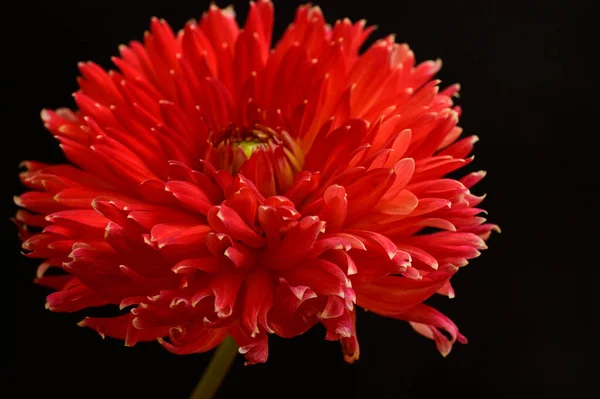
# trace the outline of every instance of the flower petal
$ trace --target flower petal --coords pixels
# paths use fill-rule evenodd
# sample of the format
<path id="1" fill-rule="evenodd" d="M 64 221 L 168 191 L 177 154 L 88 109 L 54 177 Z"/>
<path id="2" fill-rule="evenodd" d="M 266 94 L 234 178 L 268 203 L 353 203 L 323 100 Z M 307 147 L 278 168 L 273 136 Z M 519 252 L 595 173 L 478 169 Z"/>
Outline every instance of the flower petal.
<path id="1" fill-rule="evenodd" d="M 451 268 L 447 270 L 441 270 L 435 271 L 425 276 L 421 279 L 411 279 L 403 277 L 395 277 L 389 276 L 383 277 L 372 283 L 361 285 L 357 285 L 355 289 L 358 305 L 373 312 L 387 316 L 398 314 L 419 304 L 434 294 L 456 272 L 456 268 Z"/>

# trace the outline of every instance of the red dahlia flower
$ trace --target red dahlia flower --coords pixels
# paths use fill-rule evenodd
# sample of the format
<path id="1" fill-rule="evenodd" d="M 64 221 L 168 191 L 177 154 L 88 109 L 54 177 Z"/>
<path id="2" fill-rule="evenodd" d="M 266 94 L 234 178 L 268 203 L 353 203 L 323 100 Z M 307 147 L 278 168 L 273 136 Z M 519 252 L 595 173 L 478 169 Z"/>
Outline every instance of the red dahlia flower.
<path id="1" fill-rule="evenodd" d="M 39 267 L 36 282 L 57 291 L 48 296 L 46 307 L 55 312 L 71 312 L 104 305 L 119 305 L 123 315 L 110 318 L 86 318 L 79 324 L 124 341 L 127 347 L 141 341 L 157 340 L 169 351 L 180 354 L 209 351 L 231 334 L 250 364 L 267 361 L 269 333 L 293 338 L 320 322 L 327 330 L 326 340 L 339 340 L 348 363 L 360 356 L 355 329 L 355 304 L 383 316 L 409 321 L 416 331 L 434 340 L 444 356 L 455 341 L 467 342 L 450 319 L 422 302 L 436 293 L 453 297 L 450 279 L 471 258 L 478 256 L 495 225 L 485 223 L 477 206 L 484 198 L 471 194 L 470 188 L 483 178 L 484 172 L 470 173 L 458 181 L 444 176 L 468 164 L 476 136 L 459 139 L 462 129 L 457 126 L 461 108 L 452 105 L 458 84 L 439 91 L 439 80 L 432 80 L 442 63 L 430 60 L 417 65 L 408 45 L 395 43 L 393 35 L 377 41 L 360 56 L 358 50 L 374 28 L 346 20 L 327 25 L 319 7 L 302 6 L 280 41 L 271 49 L 273 4 L 265 0 L 252 3 L 244 29 L 238 28 L 232 8 L 211 7 L 198 22 L 190 21 L 176 35 L 165 21 L 154 18 L 144 40 L 120 47 L 120 56 L 112 59 L 118 70 L 105 71 L 94 63 L 80 63 L 79 91 L 73 94 L 79 110 L 43 110 L 41 116 L 71 164 L 49 165 L 26 160 L 21 181 L 32 190 L 15 199 L 20 208 L 16 218 L 28 257 L 46 259 Z M 45 275 L 49 268 L 58 268 L 64 272 Z"/>

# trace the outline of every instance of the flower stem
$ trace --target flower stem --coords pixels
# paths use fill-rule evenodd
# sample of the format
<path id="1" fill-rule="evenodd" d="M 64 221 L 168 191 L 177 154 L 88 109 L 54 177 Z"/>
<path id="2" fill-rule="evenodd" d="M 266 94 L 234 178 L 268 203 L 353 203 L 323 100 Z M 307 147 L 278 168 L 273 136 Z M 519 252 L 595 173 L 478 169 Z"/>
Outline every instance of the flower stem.
<path id="1" fill-rule="evenodd" d="M 221 384 L 231 365 L 236 355 L 238 348 L 234 340 L 231 336 L 227 336 L 223 342 L 219 345 L 203 375 L 194 390 L 189 399 L 212 399 Z"/>

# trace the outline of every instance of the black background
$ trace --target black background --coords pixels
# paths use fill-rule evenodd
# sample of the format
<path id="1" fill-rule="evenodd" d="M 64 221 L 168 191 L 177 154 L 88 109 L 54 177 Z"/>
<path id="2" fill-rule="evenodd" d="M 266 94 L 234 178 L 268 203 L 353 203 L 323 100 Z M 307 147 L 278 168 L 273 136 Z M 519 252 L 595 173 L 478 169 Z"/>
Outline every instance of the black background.
<path id="1" fill-rule="evenodd" d="M 343 362 L 338 344 L 324 341 L 324 329 L 316 328 L 294 340 L 271 339 L 269 362 L 264 365 L 245 367 L 241 358 L 235 362 L 218 398 L 248 397 L 279 398 L 295 397 L 426 398 L 442 395 L 453 397 L 527 397 L 569 390 L 575 398 L 587 381 L 586 374 L 594 369 L 590 355 L 596 348 L 595 313 L 585 308 L 592 300 L 598 261 L 586 254 L 592 234 L 595 194 L 594 159 L 586 154 L 598 132 L 592 121 L 597 116 L 581 108 L 582 89 L 590 84 L 591 63 L 585 61 L 597 50 L 584 50 L 585 22 L 570 11 L 591 15 L 591 6 L 575 2 L 571 11 L 558 1 L 516 3 L 475 1 L 430 2 L 414 1 L 391 2 L 370 0 L 357 2 L 325 1 L 319 2 L 329 22 L 347 16 L 354 20 L 364 18 L 379 26 L 373 39 L 396 32 L 398 41 L 410 43 L 419 61 L 441 57 L 445 64 L 439 76 L 445 84 L 462 83 L 460 103 L 464 111 L 461 123 L 466 133 L 480 135 L 470 170 L 487 169 L 488 175 L 475 192 L 489 194 L 484 203 L 492 221 L 502 226 L 503 233 L 491 237 L 488 250 L 454 278 L 456 299 L 433 298 L 433 304 L 451 317 L 471 341 L 467 346 L 459 345 L 444 360 L 431 342 L 414 333 L 408 324 L 359 312 L 358 329 L 362 358 L 352 367 Z M 4 11 L 2 63 L 2 148 L 5 220 L 16 211 L 10 197 L 23 191 L 17 177 L 19 162 L 25 158 L 57 163 L 63 159 L 54 140 L 44 129 L 38 115 L 42 107 L 75 106 L 70 94 L 76 90 L 77 61 L 92 60 L 107 68 L 120 43 L 141 38 L 152 16 L 164 17 L 178 30 L 189 17 L 198 17 L 209 5 L 204 1 L 103 1 L 21 2 Z M 44 309 L 46 290 L 31 283 L 36 263 L 21 257 L 14 227 L 7 220 L 3 225 L 5 262 L 4 283 L 14 317 L 1 325 L 15 333 L 3 342 L 3 353 L 12 352 L 6 368 L 14 386 L 4 385 L 2 397 L 121 398 L 187 398 L 211 355 L 174 356 L 153 342 L 130 348 L 75 325 L 84 315 L 50 313 Z M 292 19 L 297 1 L 276 1 L 276 38 Z M 243 18 L 248 7 L 246 1 L 233 1 L 239 18 Z"/>

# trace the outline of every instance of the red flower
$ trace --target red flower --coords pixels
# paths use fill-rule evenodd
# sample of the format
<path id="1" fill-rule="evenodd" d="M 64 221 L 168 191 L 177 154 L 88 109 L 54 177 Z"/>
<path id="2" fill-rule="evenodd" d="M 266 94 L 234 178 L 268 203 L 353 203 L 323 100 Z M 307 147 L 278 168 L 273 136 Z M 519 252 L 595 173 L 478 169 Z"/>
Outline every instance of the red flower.
<path id="1" fill-rule="evenodd" d="M 239 29 L 232 9 L 211 8 L 198 22 L 191 21 L 176 35 L 164 20 L 153 19 L 143 44 L 135 41 L 120 48 L 121 57 L 112 58 L 118 70 L 106 72 L 94 63 L 80 63 L 79 91 L 74 94 L 79 111 L 65 109 L 41 111 L 45 126 L 55 135 L 70 163 L 53 166 L 27 160 L 21 181 L 31 189 L 15 200 L 23 209 L 15 215 L 28 257 L 45 259 L 38 269 L 37 283 L 57 290 L 47 297 L 47 309 L 68 313 L 95 306 L 119 305 L 123 315 L 110 318 L 86 318 L 79 324 L 124 341 L 126 345 L 158 339 L 165 348 L 178 354 L 208 351 L 232 334 L 250 364 L 266 361 L 268 333 L 293 338 L 320 322 L 327 328 L 327 340 L 339 340 L 348 363 L 359 357 L 355 326 L 354 304 L 381 315 L 409 321 L 418 332 L 434 340 L 442 354 L 447 354 L 455 341 L 467 342 L 448 318 L 422 303 L 435 293 L 453 297 L 450 278 L 483 248 L 494 225 L 486 224 L 477 205 L 484 199 L 470 193 L 470 188 L 484 177 L 484 172 L 471 173 L 458 180 L 443 177 L 467 164 L 476 136 L 459 139 L 462 129 L 457 126 L 461 108 L 452 105 L 458 84 L 439 91 L 439 80 L 431 80 L 441 66 L 440 60 L 415 64 L 413 52 L 391 36 L 377 41 L 361 56 L 358 50 L 374 28 L 346 20 L 327 26 L 319 7 L 302 6 L 277 46 L 270 50 L 274 8 L 269 1 L 252 2 L 245 27 Z M 49 268 L 62 269 L 63 274 L 44 275 Z"/>

